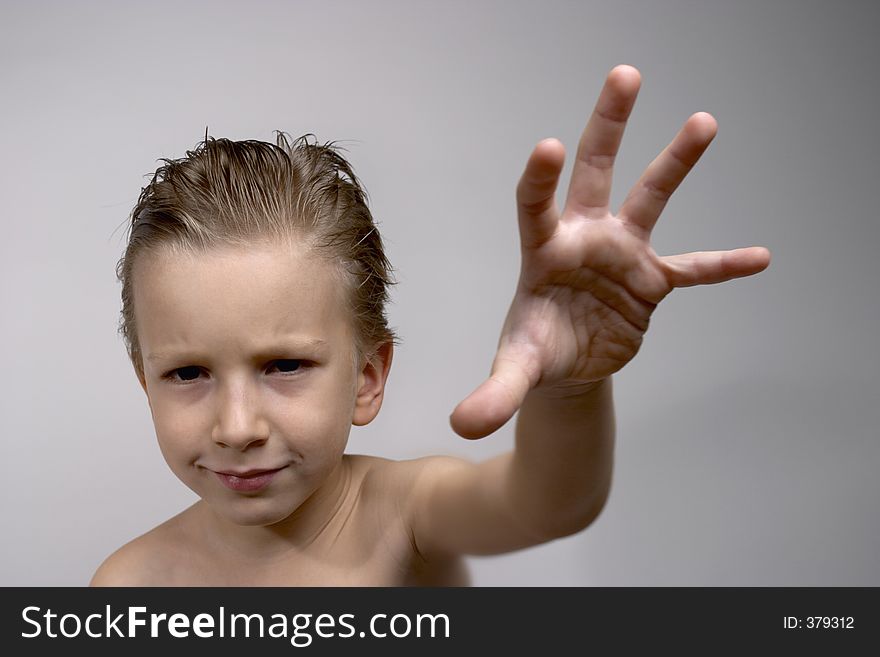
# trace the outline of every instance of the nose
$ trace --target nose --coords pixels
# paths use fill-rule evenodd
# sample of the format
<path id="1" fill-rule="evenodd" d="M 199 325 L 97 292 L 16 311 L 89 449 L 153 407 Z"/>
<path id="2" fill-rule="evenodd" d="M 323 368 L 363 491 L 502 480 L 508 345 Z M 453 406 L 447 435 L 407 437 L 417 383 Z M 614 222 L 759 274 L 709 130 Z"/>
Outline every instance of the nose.
<path id="1" fill-rule="evenodd" d="M 212 433 L 212 438 L 216 444 L 242 451 L 265 443 L 269 435 L 268 423 L 264 419 L 260 410 L 258 395 L 251 390 L 247 383 L 239 382 L 226 385 L 217 399 L 218 409 Z"/>

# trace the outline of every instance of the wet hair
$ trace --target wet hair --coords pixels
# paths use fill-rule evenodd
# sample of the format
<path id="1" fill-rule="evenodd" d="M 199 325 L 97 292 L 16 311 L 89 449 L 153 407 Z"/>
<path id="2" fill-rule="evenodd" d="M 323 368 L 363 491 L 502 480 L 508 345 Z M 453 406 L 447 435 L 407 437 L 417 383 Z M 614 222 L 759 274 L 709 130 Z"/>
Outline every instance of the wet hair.
<path id="1" fill-rule="evenodd" d="M 156 170 L 127 220 L 127 246 L 115 269 L 122 286 L 122 306 L 119 330 L 138 375 L 143 378 L 143 363 L 134 311 L 133 274 L 136 261 L 145 254 L 169 251 L 197 254 L 222 245 L 242 247 L 269 242 L 305 242 L 313 253 L 330 261 L 342 284 L 355 338 L 354 357 L 371 359 L 382 342 L 398 343 L 398 338 L 388 324 L 386 312 L 392 273 L 377 226 L 368 207 L 366 192 L 334 142 L 319 145 L 311 132 L 291 142 L 285 132 L 277 131 L 276 144 L 253 140 L 238 141 L 209 137 L 206 130 L 205 139 L 179 160 L 161 159 L 166 164 Z"/>

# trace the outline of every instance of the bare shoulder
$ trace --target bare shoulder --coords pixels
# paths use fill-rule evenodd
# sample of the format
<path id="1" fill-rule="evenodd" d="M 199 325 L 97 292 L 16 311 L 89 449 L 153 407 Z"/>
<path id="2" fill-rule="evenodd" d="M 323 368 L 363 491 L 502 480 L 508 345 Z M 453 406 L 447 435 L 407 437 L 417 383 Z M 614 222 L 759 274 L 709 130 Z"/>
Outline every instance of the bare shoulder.
<path id="1" fill-rule="evenodd" d="M 374 469 L 377 488 L 387 494 L 386 499 L 399 501 L 392 505 L 407 530 L 414 553 L 425 563 L 455 563 L 455 559 L 463 555 L 487 555 L 504 553 L 549 541 L 555 537 L 533 531 L 517 518 L 511 503 L 510 474 L 513 452 L 505 452 L 478 463 L 456 457 L 440 455 L 378 465 Z"/>
<path id="2" fill-rule="evenodd" d="M 416 538 L 426 534 L 420 528 L 431 521 L 426 517 L 442 510 L 435 504 L 438 493 L 445 498 L 450 497 L 449 491 L 463 491 L 455 497 L 456 502 L 467 504 L 473 485 L 468 483 L 479 477 L 478 465 L 465 459 L 444 455 L 434 455 L 412 459 L 396 461 L 374 457 L 366 457 L 368 461 L 362 462 L 366 470 L 360 494 L 374 506 L 386 509 L 405 527 L 414 551 L 421 559 L 429 560 L 446 559 L 456 555 L 442 546 Z"/>
<path id="3" fill-rule="evenodd" d="M 407 586 L 471 586 L 471 576 L 462 554 L 417 539 L 418 527 L 429 509 L 428 502 L 439 486 L 473 476 L 476 463 L 444 454 L 397 461 L 376 457 L 354 457 L 357 466 L 363 473 L 359 494 L 369 507 L 379 512 L 373 517 L 380 520 L 382 525 L 398 527 L 403 533 L 410 549 L 409 571 L 405 581 Z"/>
<path id="4" fill-rule="evenodd" d="M 454 481 L 477 467 L 472 462 L 452 456 L 436 455 L 406 460 L 393 460 L 374 456 L 356 455 L 346 455 L 352 464 L 352 471 L 358 494 L 365 507 L 383 512 L 380 517 L 386 521 L 393 520 L 403 523 L 410 534 L 417 515 L 424 510 L 426 501 L 436 490 L 437 484 Z"/>
<path id="5" fill-rule="evenodd" d="M 148 579 L 148 567 L 150 551 L 143 537 L 139 537 L 122 546 L 105 559 L 94 574 L 89 584 L 93 587 L 136 586 L 144 586 Z"/>
<path id="6" fill-rule="evenodd" d="M 435 482 L 475 467 L 474 463 L 457 457 L 442 455 L 435 455 L 400 461 L 373 456 L 351 455 L 355 472 L 360 471 L 362 478 L 362 492 L 387 497 L 400 501 L 413 499 L 414 494 L 431 488 Z"/>
<path id="7" fill-rule="evenodd" d="M 175 553 L 185 548 L 181 526 L 190 510 L 188 509 L 144 534 L 130 541 L 118 549 L 103 561 L 94 574 L 88 586 L 95 587 L 132 587 L 165 585 L 169 583 L 171 571 L 170 565 L 176 561 Z"/>

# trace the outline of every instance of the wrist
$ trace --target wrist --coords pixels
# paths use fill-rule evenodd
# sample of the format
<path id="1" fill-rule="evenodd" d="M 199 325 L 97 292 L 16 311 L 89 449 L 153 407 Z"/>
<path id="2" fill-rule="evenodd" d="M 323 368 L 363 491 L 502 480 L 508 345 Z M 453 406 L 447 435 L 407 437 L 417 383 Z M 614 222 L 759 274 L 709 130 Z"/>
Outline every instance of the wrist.
<path id="1" fill-rule="evenodd" d="M 530 390 L 528 394 L 551 400 L 581 399 L 597 395 L 601 390 L 611 385 L 611 375 L 599 380 L 586 382 L 580 381 L 562 381 L 551 384 L 543 385 L 539 385 Z"/>

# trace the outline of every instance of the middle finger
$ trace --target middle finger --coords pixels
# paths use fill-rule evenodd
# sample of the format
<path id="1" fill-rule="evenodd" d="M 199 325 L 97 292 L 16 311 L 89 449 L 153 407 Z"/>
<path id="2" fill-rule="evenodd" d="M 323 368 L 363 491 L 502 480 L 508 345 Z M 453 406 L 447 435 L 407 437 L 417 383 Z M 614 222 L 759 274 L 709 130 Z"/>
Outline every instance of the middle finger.
<path id="1" fill-rule="evenodd" d="M 566 201 L 566 209 L 571 209 L 579 214 L 601 216 L 607 213 L 613 174 L 613 166 L 623 135 L 625 127 L 640 87 L 641 77 L 637 69 L 628 65 L 618 65 L 609 72 L 593 112 L 581 137 Z"/>

